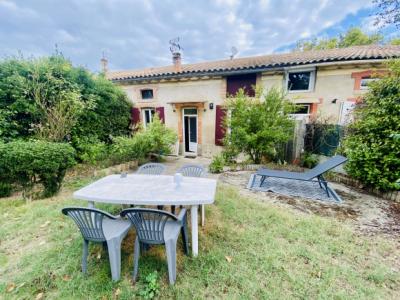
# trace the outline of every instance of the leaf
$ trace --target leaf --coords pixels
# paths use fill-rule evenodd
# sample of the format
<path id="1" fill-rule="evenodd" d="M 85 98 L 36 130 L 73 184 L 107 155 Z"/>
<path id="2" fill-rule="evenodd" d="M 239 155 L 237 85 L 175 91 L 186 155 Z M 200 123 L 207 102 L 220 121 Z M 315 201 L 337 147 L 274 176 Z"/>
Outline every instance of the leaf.
<path id="1" fill-rule="evenodd" d="M 16 285 L 13 283 L 9 283 L 6 288 L 6 292 L 10 293 L 11 292 L 15 289 Z"/>
<path id="2" fill-rule="evenodd" d="M 232 259 L 233 258 L 229 256 L 225 256 L 225 260 L 226 259 L 228 263 L 231 263 Z"/>
<path id="3" fill-rule="evenodd" d="M 38 293 L 35 299 L 35 300 L 39 300 L 43 299 L 44 295 L 44 294 L 45 293 L 41 292 L 39 293 Z"/>

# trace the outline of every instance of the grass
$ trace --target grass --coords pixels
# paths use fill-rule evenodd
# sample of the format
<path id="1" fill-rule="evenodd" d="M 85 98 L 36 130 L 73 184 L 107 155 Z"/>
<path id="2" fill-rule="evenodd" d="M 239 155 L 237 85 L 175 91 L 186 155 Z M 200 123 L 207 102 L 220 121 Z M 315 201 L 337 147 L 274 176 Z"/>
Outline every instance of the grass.
<path id="1" fill-rule="evenodd" d="M 178 274 L 175 286 L 168 286 L 166 264 L 162 247 L 153 247 L 140 260 L 139 275 L 141 279 L 133 285 L 131 280 L 134 232 L 130 233 L 123 245 L 122 266 L 122 280 L 116 283 L 111 282 L 107 255 L 100 246 L 91 246 L 87 277 L 80 272 L 81 238 L 75 224 L 60 213 L 61 208 L 68 205 L 87 205 L 83 202 L 71 200 L 71 191 L 94 179 L 83 178 L 68 183 L 64 192 L 54 198 L 27 203 L 21 200 L 0 200 L 0 299 L 29 299 L 42 296 L 47 299 L 131 299 L 147 287 L 143 279 L 157 269 L 160 298 L 200 299 L 207 298 L 246 298 L 289 299 L 293 298 L 342 299 L 394 299 L 400 296 L 400 277 L 391 266 L 398 246 L 393 242 L 378 238 L 370 239 L 357 236 L 349 229 L 334 220 L 313 216 L 307 216 L 241 197 L 236 189 L 223 185 L 219 186 L 215 205 L 207 207 L 207 224 L 200 232 L 200 255 L 195 258 L 183 256 L 182 250 L 178 256 Z M 107 205 L 98 206 L 116 214 L 122 207 Z"/>

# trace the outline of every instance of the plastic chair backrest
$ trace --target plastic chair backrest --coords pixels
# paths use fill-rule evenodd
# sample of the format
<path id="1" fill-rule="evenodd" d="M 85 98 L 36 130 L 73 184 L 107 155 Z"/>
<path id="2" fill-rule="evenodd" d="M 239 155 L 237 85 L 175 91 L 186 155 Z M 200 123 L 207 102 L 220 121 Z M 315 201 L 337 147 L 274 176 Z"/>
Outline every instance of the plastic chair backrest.
<path id="1" fill-rule="evenodd" d="M 192 177 L 201 177 L 205 174 L 205 170 L 202 166 L 193 164 L 189 164 L 181 167 L 177 172 L 177 173 L 181 173 L 183 176 Z"/>
<path id="2" fill-rule="evenodd" d="M 136 173 L 138 174 L 153 175 L 160 175 L 164 172 L 166 168 L 163 164 L 155 163 L 148 163 L 141 166 L 140 166 Z"/>

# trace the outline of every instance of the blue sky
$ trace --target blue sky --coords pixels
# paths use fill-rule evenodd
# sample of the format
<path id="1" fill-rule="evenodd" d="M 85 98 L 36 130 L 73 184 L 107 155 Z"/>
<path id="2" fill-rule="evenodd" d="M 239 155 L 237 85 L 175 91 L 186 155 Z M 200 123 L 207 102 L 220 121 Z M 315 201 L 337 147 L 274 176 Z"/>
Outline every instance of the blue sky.
<path id="1" fill-rule="evenodd" d="M 233 45 L 239 50 L 238 57 L 289 51 L 296 41 L 305 38 L 334 36 L 344 32 L 351 26 L 358 26 L 371 33 L 377 30 L 373 25 L 374 8 L 370 0 L 253 0 L 79 0 L 56 1 L 52 0 L 0 0 L 0 57 L 17 54 L 20 50 L 25 56 L 41 56 L 53 53 L 56 43 L 60 51 L 76 65 L 83 65 L 94 71 L 98 71 L 100 67 L 99 61 L 104 51 L 109 61 L 109 69 L 131 69 L 164 65 L 169 65 L 171 61 L 168 41 L 179 35 L 183 49 L 183 62 L 187 63 L 228 58 Z M 396 30 L 388 28 L 384 32 L 387 36 L 396 34 Z"/>

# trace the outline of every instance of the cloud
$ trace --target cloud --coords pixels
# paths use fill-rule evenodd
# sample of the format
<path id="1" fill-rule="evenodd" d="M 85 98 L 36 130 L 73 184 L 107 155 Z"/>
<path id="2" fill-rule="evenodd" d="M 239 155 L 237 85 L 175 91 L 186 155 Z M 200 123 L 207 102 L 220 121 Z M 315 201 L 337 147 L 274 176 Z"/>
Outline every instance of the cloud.
<path id="1" fill-rule="evenodd" d="M 147 67 L 170 64 L 171 60 L 168 41 L 173 38 L 179 36 L 183 47 L 183 58 L 185 63 L 216 59 L 227 58 L 232 46 L 238 47 L 239 56 L 245 56 L 270 53 L 303 38 L 317 35 L 329 28 L 333 28 L 348 16 L 356 13 L 366 6 L 365 0 L 322 0 L 301 1 L 297 0 L 284 0 L 280 1 L 262 0 L 247 1 L 243 0 L 162 0 L 76 0 L 66 1 L 40 0 L 24 0 L 18 1 L 0 0 L 0 56 L 16 54 L 19 49 L 26 55 L 47 55 L 53 53 L 56 43 L 61 51 L 76 64 L 84 65 L 95 71 L 99 70 L 99 60 L 104 51 L 109 59 L 110 69 L 123 69 Z"/>

